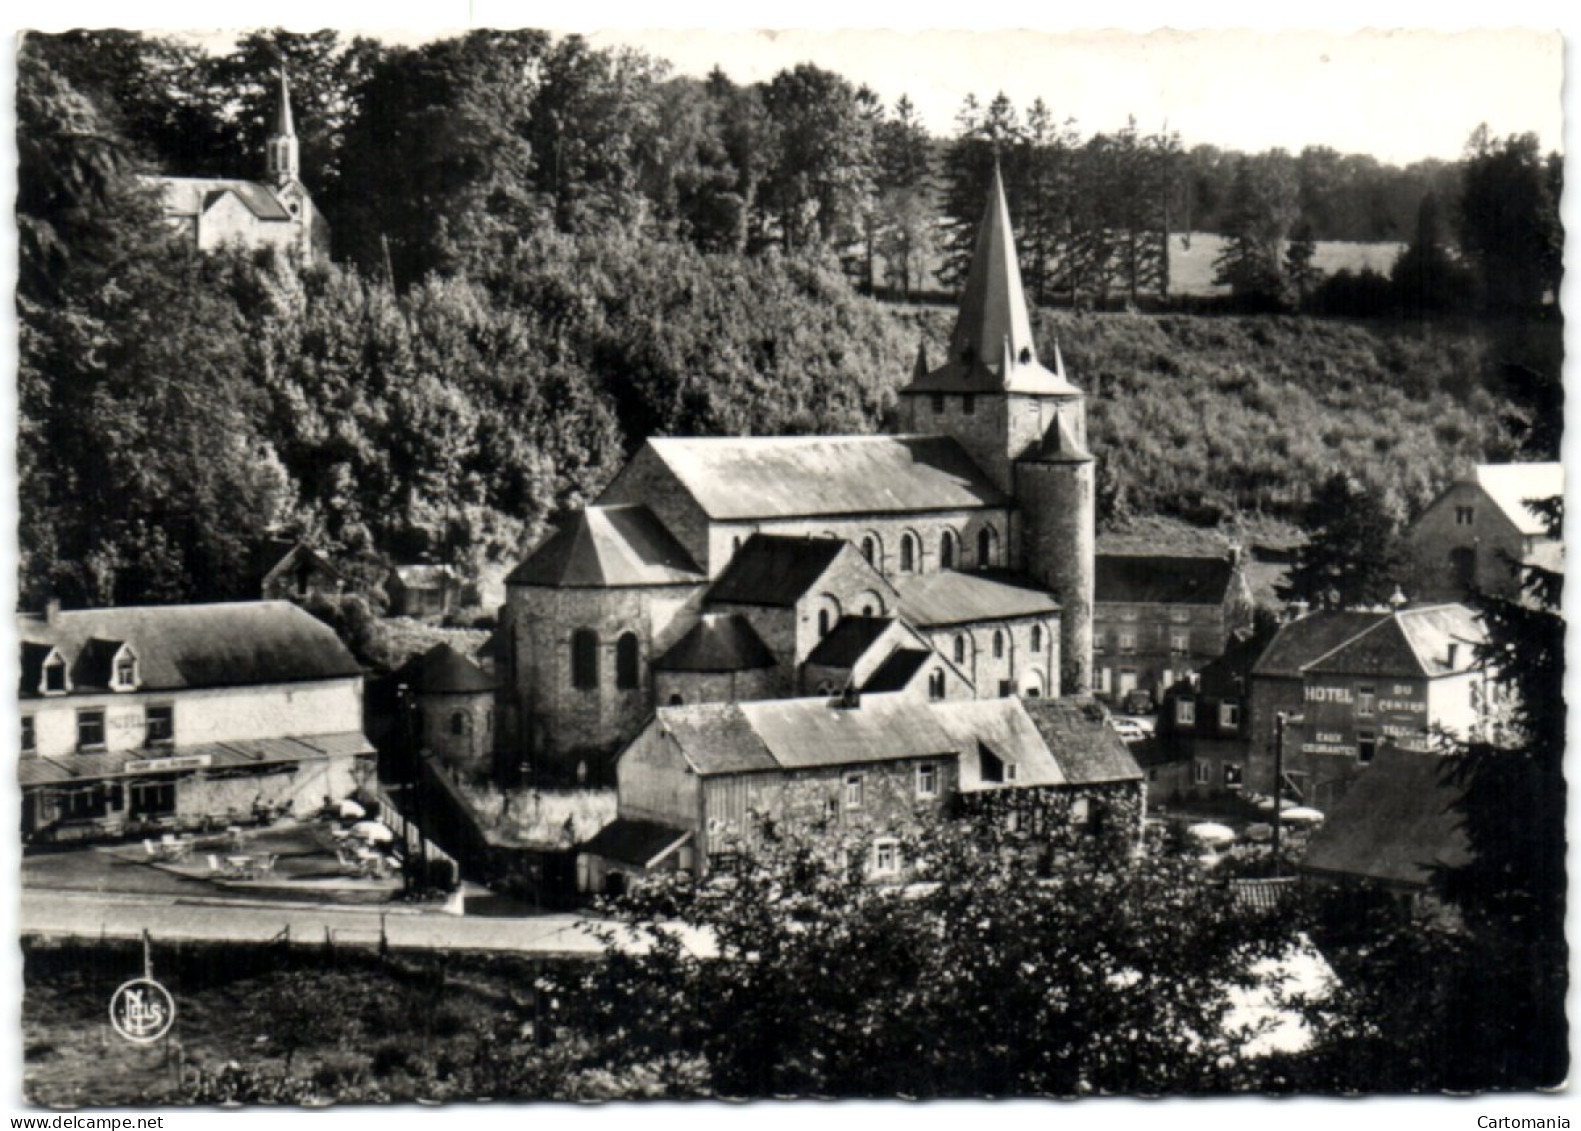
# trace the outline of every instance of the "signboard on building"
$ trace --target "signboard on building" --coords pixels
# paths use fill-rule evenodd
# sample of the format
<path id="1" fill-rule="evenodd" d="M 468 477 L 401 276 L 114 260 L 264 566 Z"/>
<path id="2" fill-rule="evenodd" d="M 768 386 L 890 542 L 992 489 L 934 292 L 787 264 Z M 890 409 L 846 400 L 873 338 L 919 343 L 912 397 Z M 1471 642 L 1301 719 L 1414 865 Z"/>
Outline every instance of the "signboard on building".
<path id="1" fill-rule="evenodd" d="M 148 773 L 177 771 L 210 767 L 213 757 L 207 753 L 200 755 L 181 755 L 130 761 L 126 763 L 124 768 L 126 773 Z"/>

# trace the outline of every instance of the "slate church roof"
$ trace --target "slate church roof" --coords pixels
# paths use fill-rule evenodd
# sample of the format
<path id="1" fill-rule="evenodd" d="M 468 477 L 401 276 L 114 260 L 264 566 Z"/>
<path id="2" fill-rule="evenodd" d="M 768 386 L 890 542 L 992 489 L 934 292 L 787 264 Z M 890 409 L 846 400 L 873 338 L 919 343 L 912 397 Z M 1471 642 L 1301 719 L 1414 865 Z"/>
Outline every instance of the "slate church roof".
<path id="1" fill-rule="evenodd" d="M 645 505 L 589 506 L 569 516 L 560 527 L 506 578 L 509 585 L 579 588 L 697 584 L 705 579 L 687 552 Z"/>

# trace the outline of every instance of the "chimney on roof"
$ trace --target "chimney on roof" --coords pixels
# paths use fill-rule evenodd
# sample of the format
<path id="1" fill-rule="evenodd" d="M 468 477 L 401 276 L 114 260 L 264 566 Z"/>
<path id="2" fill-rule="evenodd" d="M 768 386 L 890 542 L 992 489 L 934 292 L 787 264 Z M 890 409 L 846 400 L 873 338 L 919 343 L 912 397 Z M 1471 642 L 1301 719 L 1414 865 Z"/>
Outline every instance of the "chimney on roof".
<path id="1" fill-rule="evenodd" d="M 836 704 L 840 709 L 849 710 L 860 709 L 860 693 L 854 685 L 847 685 L 843 690 Z"/>
<path id="2" fill-rule="evenodd" d="M 1405 607 L 1408 603 L 1408 599 L 1399 585 L 1397 585 L 1389 599 L 1389 603 L 1392 608 L 1397 611 Z"/>
<path id="3" fill-rule="evenodd" d="M 45 620 L 47 624 L 53 626 L 59 623 L 61 608 L 59 597 L 51 597 L 46 601 L 45 614 Z"/>
<path id="4" fill-rule="evenodd" d="M 1226 548 L 1225 557 L 1231 566 L 1239 566 L 1243 560 L 1244 554 L 1244 548 L 1239 541 L 1231 541 Z"/>

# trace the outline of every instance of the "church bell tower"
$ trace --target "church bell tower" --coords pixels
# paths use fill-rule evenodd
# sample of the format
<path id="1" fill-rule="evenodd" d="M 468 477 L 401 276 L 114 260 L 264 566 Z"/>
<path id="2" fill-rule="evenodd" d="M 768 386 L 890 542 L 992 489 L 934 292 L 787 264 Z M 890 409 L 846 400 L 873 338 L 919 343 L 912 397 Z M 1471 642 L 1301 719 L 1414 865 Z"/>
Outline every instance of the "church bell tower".
<path id="1" fill-rule="evenodd" d="M 274 127 L 266 142 L 266 175 L 271 184 L 279 188 L 298 181 L 300 176 L 298 139 L 295 134 L 288 87 L 283 61 L 278 72 L 279 87 Z"/>

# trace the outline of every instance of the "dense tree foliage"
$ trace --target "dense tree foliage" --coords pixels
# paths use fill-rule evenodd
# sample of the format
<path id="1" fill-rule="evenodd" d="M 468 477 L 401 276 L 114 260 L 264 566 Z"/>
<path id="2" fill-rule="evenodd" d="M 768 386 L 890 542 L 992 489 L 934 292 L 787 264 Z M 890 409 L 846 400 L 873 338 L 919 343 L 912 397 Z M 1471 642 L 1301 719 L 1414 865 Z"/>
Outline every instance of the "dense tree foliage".
<path id="1" fill-rule="evenodd" d="M 1394 592 L 1401 565 L 1400 516 L 1391 513 L 1381 494 L 1367 489 L 1347 472 L 1336 470 L 1315 488 L 1303 518 L 1311 540 L 1297 550 L 1296 559 L 1280 595 L 1288 600 L 1303 601 L 1319 609 L 1340 609 L 1378 606 L 1387 602 Z"/>

